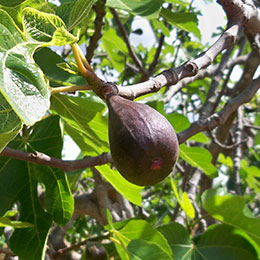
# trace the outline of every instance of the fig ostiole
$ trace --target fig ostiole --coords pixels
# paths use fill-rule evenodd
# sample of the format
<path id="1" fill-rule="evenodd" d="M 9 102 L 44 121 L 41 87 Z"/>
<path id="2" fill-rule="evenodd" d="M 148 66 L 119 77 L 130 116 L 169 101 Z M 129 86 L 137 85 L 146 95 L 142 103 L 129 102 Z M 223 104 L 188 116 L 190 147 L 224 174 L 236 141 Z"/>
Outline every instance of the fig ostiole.
<path id="1" fill-rule="evenodd" d="M 178 158 L 179 152 L 179 143 L 174 129 L 167 119 L 160 113 L 148 105 L 132 101 L 119 96 L 113 87 L 107 86 L 104 94 L 109 111 L 109 140 L 111 153 L 115 167 L 125 179 L 134 184 L 142 186 L 154 185 L 160 182 L 172 172 Z"/>

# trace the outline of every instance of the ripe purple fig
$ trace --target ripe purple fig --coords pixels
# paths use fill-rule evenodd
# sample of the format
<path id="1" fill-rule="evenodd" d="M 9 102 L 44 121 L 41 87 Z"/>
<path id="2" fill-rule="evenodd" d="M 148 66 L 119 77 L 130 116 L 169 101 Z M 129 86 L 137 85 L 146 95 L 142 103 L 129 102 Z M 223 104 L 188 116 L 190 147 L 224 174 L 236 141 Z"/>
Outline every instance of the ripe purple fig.
<path id="1" fill-rule="evenodd" d="M 115 166 L 124 178 L 130 182 L 142 186 L 153 185 L 160 182 L 172 172 L 179 155 L 179 146 L 176 134 L 172 126 L 164 116 L 154 109 L 147 105 L 132 101 L 121 97 L 111 88 L 105 92 L 105 96 L 109 111 L 109 140 L 111 153 Z"/>

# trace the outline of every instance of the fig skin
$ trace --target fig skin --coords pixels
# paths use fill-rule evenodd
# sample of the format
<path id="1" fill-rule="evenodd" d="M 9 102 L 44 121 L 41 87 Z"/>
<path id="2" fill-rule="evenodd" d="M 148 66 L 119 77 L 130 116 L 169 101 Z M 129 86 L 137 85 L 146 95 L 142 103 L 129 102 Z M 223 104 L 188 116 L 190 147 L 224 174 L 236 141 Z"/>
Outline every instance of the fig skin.
<path id="1" fill-rule="evenodd" d="M 105 97 L 109 111 L 109 140 L 111 153 L 115 166 L 124 178 L 130 182 L 142 186 L 155 185 L 161 181 L 171 173 L 178 158 L 179 152 L 179 146 L 176 134 L 172 126 L 164 116 L 154 109 L 147 105 L 128 100 L 119 96 L 114 91 L 108 91 Z"/>

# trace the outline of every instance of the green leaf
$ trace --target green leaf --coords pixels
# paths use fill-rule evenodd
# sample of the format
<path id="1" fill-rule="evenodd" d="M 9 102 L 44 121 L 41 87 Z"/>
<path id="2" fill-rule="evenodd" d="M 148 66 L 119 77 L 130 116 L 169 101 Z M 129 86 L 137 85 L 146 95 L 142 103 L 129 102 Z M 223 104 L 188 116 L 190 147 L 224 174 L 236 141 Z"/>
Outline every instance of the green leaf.
<path id="1" fill-rule="evenodd" d="M 245 167 L 244 169 L 247 175 L 246 180 L 246 181 L 251 189 L 254 189 L 260 196 L 260 180 L 259 182 L 260 174 L 260 169 L 255 166 L 251 166 L 249 167 Z"/>
<path id="2" fill-rule="evenodd" d="M 230 195 L 220 196 L 219 195 L 207 197 L 208 192 L 203 193 L 204 200 L 203 207 L 210 214 L 215 218 L 220 221 L 224 223 L 240 229 L 246 233 L 259 245 L 260 243 L 260 219 L 249 217 L 244 214 L 244 209 L 246 205 L 246 198 L 239 196 L 234 196 Z"/>
<path id="3" fill-rule="evenodd" d="M 182 196 L 182 207 L 184 211 L 187 215 L 188 216 L 193 219 L 194 217 L 195 219 L 195 211 L 193 206 L 186 192 L 184 192 Z"/>
<path id="4" fill-rule="evenodd" d="M 117 239 L 119 239 L 125 247 L 128 247 L 129 243 L 134 239 L 142 239 L 142 240 L 151 242 L 158 246 L 164 253 L 165 255 L 172 256 L 171 248 L 170 247 L 167 241 L 162 234 L 152 227 L 150 224 L 143 220 L 130 220 L 125 226 L 125 227 L 118 231 L 117 232 Z M 122 253 L 120 248 L 117 248 L 120 255 Z"/>
<path id="5" fill-rule="evenodd" d="M 102 38 L 102 42 L 103 46 L 106 51 L 113 66 L 113 68 L 120 72 L 122 72 L 124 68 L 125 62 L 125 58 L 128 54 L 126 46 L 124 42 L 116 33 L 115 29 L 111 28 L 107 29 L 109 30 L 105 30 Z"/>
<path id="6" fill-rule="evenodd" d="M 198 21 L 197 17 L 195 13 L 187 13 L 189 12 L 181 13 L 174 13 L 169 10 L 166 8 L 162 8 L 161 12 L 160 13 L 164 19 L 165 19 L 176 27 L 180 29 L 188 32 L 192 32 L 193 34 L 199 38 L 201 37 L 200 32 L 197 26 L 198 22 Z"/>
<path id="7" fill-rule="evenodd" d="M 51 216 L 43 210 L 38 200 L 37 187 L 37 183 L 32 172 L 30 172 L 30 167 L 24 161 L 18 161 L 7 158 L 0 158 L 0 198 L 4 198 L 6 199 L 1 199 L 0 214 L 11 208 L 16 201 L 20 201 L 20 221 L 31 223 L 34 226 L 24 229 L 15 229 L 10 241 L 10 246 L 13 252 L 18 255 L 22 259 L 30 259 L 35 260 L 44 259 L 44 255 L 48 231 L 52 222 Z M 22 144 L 18 138 L 12 142 L 12 148 L 21 148 Z"/>
<path id="8" fill-rule="evenodd" d="M 6 100 L 0 92 L 0 153 L 8 143 L 13 139 L 14 139 L 21 129 L 22 126 L 21 121 L 16 114 L 9 104 Z"/>
<path id="9" fill-rule="evenodd" d="M 170 35 L 170 31 L 168 27 L 167 27 L 163 21 L 160 21 L 156 19 L 154 19 L 153 21 L 152 19 L 153 26 L 154 24 L 155 29 L 160 29 L 165 36 L 169 37 Z"/>
<path id="10" fill-rule="evenodd" d="M 156 229 L 163 234 L 167 240 L 171 248 L 173 253 L 174 259 L 181 259 L 186 260 L 191 259 L 191 253 L 193 246 L 190 236 L 188 232 L 183 226 L 178 223 L 172 223 L 161 226 L 160 226 Z"/>
<path id="11" fill-rule="evenodd" d="M 77 37 L 75 37 L 71 34 L 65 29 L 65 23 L 57 16 L 53 14 L 49 13 L 42 12 L 32 8 L 27 7 L 23 10 L 23 14 L 22 18 L 24 30 L 27 36 L 31 41 L 35 41 L 43 45 L 50 46 L 54 45 L 59 46 L 67 44 L 71 44 L 78 41 Z"/>
<path id="12" fill-rule="evenodd" d="M 73 6 L 69 16 L 68 30 L 70 31 L 71 30 L 75 27 L 86 17 L 87 17 L 92 7 L 97 0 L 77 0 L 75 4 Z"/>
<path id="13" fill-rule="evenodd" d="M 189 122 L 188 118 L 181 114 L 177 113 L 170 113 L 172 114 L 167 114 L 165 115 L 168 120 L 173 126 L 176 132 L 180 132 L 186 129 L 190 126 L 190 122 Z M 197 142 L 203 143 L 207 143 L 209 139 L 201 132 L 189 138 L 189 140 L 193 140 Z"/>
<path id="14" fill-rule="evenodd" d="M 49 81 L 50 79 L 50 83 L 52 86 L 73 85 L 82 85 L 86 84 L 86 83 L 85 79 L 81 76 L 77 75 L 73 75 L 65 71 L 58 66 L 58 64 L 66 62 L 64 60 L 64 59 L 55 52 L 48 48 L 40 48 L 42 49 L 36 51 L 34 55 L 35 60 L 42 70 Z M 50 60 L 52 61 L 50 64 Z"/>
<path id="15" fill-rule="evenodd" d="M 58 223 L 63 224 L 71 218 L 73 211 L 73 199 L 67 183 L 66 175 L 62 172 L 58 170 L 54 170 L 49 167 L 36 165 L 22 161 L 9 158 L 0 157 L 0 198 L 6 198 L 1 200 L 0 209 L 0 215 L 12 208 L 14 203 L 20 201 L 20 216 L 19 221 L 31 223 L 34 226 L 21 231 L 16 229 L 11 238 L 10 244 L 12 249 L 20 258 L 36 260 L 43 259 L 46 245 L 47 234 L 54 218 Z M 35 125 L 30 136 L 19 136 L 8 145 L 12 148 L 23 151 L 38 151 L 59 158 L 61 155 L 62 143 L 61 130 L 59 126 L 59 117 L 50 117 Z M 45 188 L 45 205 L 48 212 L 43 210 L 38 198 L 37 187 L 40 181 Z"/>
<path id="16" fill-rule="evenodd" d="M 0 11 L 0 25 L 1 29 L 0 42 L 0 64 L 1 68 L 0 73 L 0 91 L 6 100 L 14 111 L 24 123 L 31 125 L 40 119 L 45 113 L 49 107 L 49 97 L 50 95 L 47 83 L 41 71 L 32 58 L 32 54 L 39 45 L 36 44 L 25 42 L 22 34 L 13 22 L 9 15 L 1 9 Z M 7 117 L 10 111 L 4 112 Z M 19 124 L 16 119 L 17 124 L 15 128 L 17 128 Z"/>
<path id="17" fill-rule="evenodd" d="M 169 223 L 171 224 L 164 225 L 157 228 L 166 238 L 172 250 L 175 259 L 190 260 L 190 259 L 199 260 L 213 260 L 226 259 L 231 260 L 258 259 L 259 255 L 259 247 L 243 231 L 228 225 L 211 225 L 201 236 L 196 238 L 196 244 L 191 240 L 188 232 L 183 226 L 177 223 Z"/>
<path id="18" fill-rule="evenodd" d="M 103 114 L 106 107 L 104 103 L 98 99 L 93 98 L 90 96 L 87 98 L 76 97 L 61 95 L 52 95 L 52 111 L 57 114 L 63 119 L 64 123 L 64 128 L 68 135 L 70 135 L 77 145 L 81 148 L 82 152 L 84 152 L 88 155 L 98 155 L 104 152 L 109 151 L 108 139 L 108 135 L 107 118 Z"/>
<path id="19" fill-rule="evenodd" d="M 246 259 L 254 260 L 259 259 L 259 247 L 242 231 L 231 226 L 227 225 L 211 225 L 207 230 L 202 236 L 197 245 L 198 250 L 196 259 L 205 259 L 216 260 L 221 259 L 238 260 L 242 260 Z"/>
<path id="20" fill-rule="evenodd" d="M 0 0 L 0 5 L 11 7 L 13 7 L 20 4 L 25 1 L 27 0 L 11 0 L 13 1 L 7 0 Z"/>
<path id="21" fill-rule="evenodd" d="M 233 167 L 233 163 L 232 159 L 228 156 L 226 157 L 221 153 L 220 153 L 218 158 L 218 162 L 222 164 L 224 164 L 228 167 L 232 168 Z"/>
<path id="22" fill-rule="evenodd" d="M 45 205 L 46 210 L 53 216 L 54 221 L 62 225 L 68 222 L 72 216 L 74 209 L 74 201 L 71 193 L 66 175 L 63 171 L 57 168 L 53 168 L 39 165 L 32 165 L 31 170 L 35 172 L 35 177 L 39 182 L 44 184 L 45 188 L 45 193 L 44 197 Z M 28 139 L 30 146 L 33 150 L 31 151 L 40 151 L 52 157 L 57 158 L 61 158 L 62 144 L 62 133 L 60 127 L 60 118 L 57 116 L 51 116 L 40 122 L 34 127 L 34 130 Z"/>
<path id="23" fill-rule="evenodd" d="M 106 5 L 107 6 L 109 7 L 121 9 L 137 15 L 145 17 L 149 19 L 155 19 L 159 17 L 159 15 L 161 8 L 161 3 L 160 1 L 148 0 L 141 0 L 143 1 L 135 0 L 107 0 Z"/>
<path id="24" fill-rule="evenodd" d="M 19 221 L 13 221 L 11 220 L 7 217 L 0 217 L 0 227 L 5 227 L 9 226 L 15 228 L 24 228 L 33 227 L 33 225 L 31 223 Z"/>
<path id="25" fill-rule="evenodd" d="M 194 167 L 199 168 L 204 172 L 207 176 L 212 178 L 217 177 L 217 171 L 213 164 L 211 163 L 212 157 L 210 153 L 205 148 L 197 147 L 187 147 L 186 145 L 182 144 L 180 146 L 180 157 L 188 163 Z"/>
<path id="26" fill-rule="evenodd" d="M 142 239 L 134 239 L 128 244 L 127 249 L 131 256 L 131 260 L 159 260 L 157 259 L 164 260 L 168 260 L 173 259 L 171 255 L 168 254 L 159 247 L 158 244 L 148 241 L 146 241 Z"/>
<path id="27" fill-rule="evenodd" d="M 109 210 L 107 209 L 105 209 L 105 213 L 108 221 L 108 226 L 109 224 L 110 229 L 114 229 L 112 216 Z"/>
<path id="28" fill-rule="evenodd" d="M 172 187 L 177 200 L 183 210 L 184 210 L 185 214 L 193 219 L 195 216 L 195 211 L 192 204 L 191 203 L 188 197 L 186 192 L 185 191 L 182 195 L 182 199 L 181 200 L 175 184 L 174 183 L 173 178 L 171 178 L 171 185 Z"/>
<path id="29" fill-rule="evenodd" d="M 112 170 L 108 165 L 104 165 L 102 166 L 96 166 L 97 169 L 101 172 L 103 177 L 109 182 L 110 182 L 117 191 L 122 194 L 123 198 L 124 197 L 131 202 L 138 206 L 141 206 L 142 200 L 141 194 L 141 190 L 144 188 L 131 183 L 124 179 L 121 175 L 117 170 Z"/>

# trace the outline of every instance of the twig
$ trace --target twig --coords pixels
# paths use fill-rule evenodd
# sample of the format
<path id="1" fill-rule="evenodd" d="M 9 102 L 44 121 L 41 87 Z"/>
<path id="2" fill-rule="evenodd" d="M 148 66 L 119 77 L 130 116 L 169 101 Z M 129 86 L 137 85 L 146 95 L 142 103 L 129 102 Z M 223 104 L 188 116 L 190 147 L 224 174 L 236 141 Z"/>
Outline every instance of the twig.
<path id="1" fill-rule="evenodd" d="M 94 5 L 93 8 L 96 14 L 96 17 L 94 23 L 95 28 L 94 29 L 94 33 L 90 38 L 89 44 L 87 48 L 86 59 L 90 62 L 94 55 L 94 51 L 96 50 L 98 42 L 102 36 L 102 31 L 104 23 L 104 18 L 106 13 L 105 8 L 105 1 L 101 1 Z"/>
<path id="2" fill-rule="evenodd" d="M 5 157 L 9 157 L 15 159 L 22 160 L 34 163 L 48 166 L 58 168 L 66 172 L 75 171 L 73 170 L 83 169 L 94 166 L 98 165 L 102 165 L 107 163 L 112 162 L 112 158 L 110 154 L 108 153 L 104 153 L 100 155 L 93 157 L 87 156 L 80 160 L 64 160 L 56 158 L 50 157 L 48 155 L 41 153 L 37 152 L 33 153 L 28 153 L 21 151 L 16 150 L 8 147 L 6 147 L 0 154 L 0 156 Z"/>
<path id="3" fill-rule="evenodd" d="M 236 194 L 241 195 L 240 176 L 240 165 L 242 158 L 243 155 L 241 143 L 242 141 L 243 121 L 243 113 L 241 107 L 238 108 L 237 117 L 237 127 L 235 133 L 235 139 L 236 143 L 240 143 L 241 144 L 236 147 L 233 161 L 233 166 L 234 174 L 233 172 L 234 184 L 234 188 L 236 192 Z"/>
<path id="4" fill-rule="evenodd" d="M 211 83 L 207 96 L 206 100 L 201 110 L 201 118 L 206 117 L 207 117 L 212 114 L 215 110 L 218 104 L 217 101 L 220 100 L 218 87 L 220 83 L 224 73 L 224 70 L 227 66 L 228 61 L 233 50 L 234 46 L 230 47 L 232 48 L 228 48 L 222 56 L 220 62 L 212 80 Z"/>
<path id="5" fill-rule="evenodd" d="M 210 77 L 215 74 L 218 69 L 218 66 L 220 65 L 214 65 L 209 68 L 200 70 L 195 76 L 187 78 L 181 80 L 175 85 L 170 88 L 169 89 L 166 94 L 166 96 L 163 101 L 166 102 L 167 102 L 180 90 L 184 87 L 193 82 L 197 80 L 202 79 L 206 77 Z M 229 60 L 227 64 L 226 68 L 232 68 L 236 65 L 245 63 L 249 55 L 245 55 Z"/>
<path id="6" fill-rule="evenodd" d="M 0 248 L 0 254 L 4 254 L 8 256 L 17 256 L 8 248 Z"/>
<path id="7" fill-rule="evenodd" d="M 150 65 L 148 71 L 150 76 L 152 74 L 157 64 L 158 64 L 161 52 L 164 42 L 165 37 L 163 33 L 162 32 L 159 40 L 159 41 L 154 58 L 151 64 Z"/>
<path id="8" fill-rule="evenodd" d="M 210 130 L 216 127 L 217 126 L 224 124 L 228 118 L 238 107 L 244 103 L 249 102 L 254 95 L 260 87 L 260 77 L 259 77 L 254 80 L 251 83 L 248 88 L 247 88 L 243 91 L 237 96 L 230 100 L 222 110 L 205 119 L 202 119 L 195 122 L 191 124 L 191 126 L 187 129 L 179 133 L 178 132 L 178 137 L 179 143 L 183 143 L 184 142 L 190 137 L 199 132 L 206 130 Z"/>
<path id="9" fill-rule="evenodd" d="M 246 128 L 250 128 L 260 131 L 260 127 L 258 126 L 251 125 L 245 124 L 244 127 Z"/>
<path id="10" fill-rule="evenodd" d="M 230 145 L 226 145 L 222 143 L 218 140 L 216 135 L 215 135 L 209 131 L 209 135 L 211 136 L 213 142 L 223 149 L 228 150 L 230 150 L 236 148 L 242 144 L 248 141 L 248 139 L 241 140 L 238 142 L 236 142 Z"/>
<path id="11" fill-rule="evenodd" d="M 110 8 L 111 13 L 112 13 L 115 20 L 117 24 L 119 30 L 123 38 L 128 50 L 129 54 L 133 60 L 135 64 L 139 70 L 143 77 L 147 79 L 148 75 L 147 71 L 144 68 L 141 61 L 135 53 L 132 47 L 131 46 L 129 38 L 127 33 L 123 25 L 117 12 L 112 8 Z"/>

